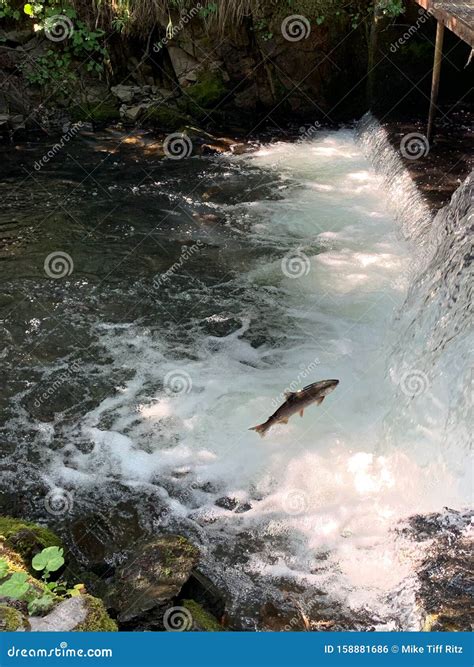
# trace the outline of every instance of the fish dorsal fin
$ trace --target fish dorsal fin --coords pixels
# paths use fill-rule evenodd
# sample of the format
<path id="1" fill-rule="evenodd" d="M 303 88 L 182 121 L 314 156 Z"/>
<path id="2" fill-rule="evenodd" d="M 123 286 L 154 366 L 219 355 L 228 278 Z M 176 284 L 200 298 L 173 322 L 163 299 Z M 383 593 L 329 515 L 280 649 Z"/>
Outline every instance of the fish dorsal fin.
<path id="1" fill-rule="evenodd" d="M 293 392 L 287 391 L 288 392 L 284 392 L 284 395 L 287 400 L 290 400 L 295 397 L 297 392 Z"/>

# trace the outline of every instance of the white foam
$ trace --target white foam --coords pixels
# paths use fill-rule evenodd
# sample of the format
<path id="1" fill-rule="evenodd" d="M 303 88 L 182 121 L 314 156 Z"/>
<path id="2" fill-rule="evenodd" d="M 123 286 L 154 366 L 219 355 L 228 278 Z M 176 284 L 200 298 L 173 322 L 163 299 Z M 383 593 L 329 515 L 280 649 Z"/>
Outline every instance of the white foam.
<path id="1" fill-rule="evenodd" d="M 325 587 L 333 594 L 347 596 L 354 605 L 366 604 L 403 581 L 413 566 L 413 559 L 397 549 L 391 532 L 398 520 L 413 513 L 432 511 L 460 502 L 458 477 L 449 460 L 439 459 L 427 464 L 410 439 L 399 452 L 384 448 L 383 419 L 392 406 L 397 386 L 386 374 L 387 357 L 394 340 L 393 317 L 406 291 L 415 262 L 413 250 L 402 240 L 377 179 L 348 131 L 342 131 L 290 146 L 279 142 L 252 155 L 233 158 L 234 163 L 268 169 L 290 176 L 293 184 L 280 201 L 258 201 L 236 207 L 243 219 L 256 221 L 248 233 L 254 245 L 281 242 L 281 257 L 258 259 L 240 279 L 241 289 L 264 291 L 272 308 L 264 314 L 248 306 L 240 330 L 221 338 L 198 334 L 190 355 L 175 355 L 156 330 L 103 325 L 100 341 L 117 366 L 131 370 L 133 378 L 84 417 L 84 432 L 94 443 L 93 452 L 73 457 L 74 474 L 93 486 L 116 476 L 129 483 L 160 484 L 179 472 L 183 488 L 215 484 L 215 492 L 197 492 L 192 503 L 175 498 L 174 505 L 203 525 L 212 518 L 211 531 L 222 521 L 230 541 L 242 525 L 260 535 L 285 536 L 287 548 L 271 566 L 268 553 L 252 553 L 247 569 L 264 577 L 291 576 Z M 303 418 L 294 416 L 288 424 L 275 427 L 263 440 L 247 428 L 265 420 L 274 411 L 284 389 L 296 381 L 299 387 L 319 379 L 336 377 L 341 383 L 320 407 L 308 407 Z M 282 273 L 281 261 L 292 248 L 307 253 L 310 271 L 295 280 Z M 244 335 L 266 317 L 267 331 L 286 335 L 273 350 L 271 341 L 255 349 Z M 162 384 L 168 372 L 183 370 L 193 382 L 191 390 L 169 397 Z M 240 515 L 213 505 L 220 494 L 253 504 L 249 511 Z M 314 559 L 329 549 L 331 567 L 318 572 Z M 206 319 L 211 323 L 225 323 L 227 315 L 218 311 Z M 54 470 L 59 478 L 66 473 L 59 459 Z"/>

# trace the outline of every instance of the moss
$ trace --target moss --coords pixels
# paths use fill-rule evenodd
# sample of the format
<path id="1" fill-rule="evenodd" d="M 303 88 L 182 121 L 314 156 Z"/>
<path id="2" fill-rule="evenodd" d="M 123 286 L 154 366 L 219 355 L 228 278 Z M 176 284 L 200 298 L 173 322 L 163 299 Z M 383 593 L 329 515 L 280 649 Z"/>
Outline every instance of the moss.
<path id="1" fill-rule="evenodd" d="M 206 109 L 212 107 L 224 96 L 227 91 L 220 75 L 218 72 L 205 72 L 200 77 L 200 81 L 186 89 L 187 94 L 195 103 L 199 107 Z"/>
<path id="2" fill-rule="evenodd" d="M 224 629 L 219 624 L 216 618 L 206 611 L 203 607 L 193 600 L 184 600 L 183 605 L 192 615 L 194 624 L 199 631 L 215 632 L 224 631 Z"/>
<path id="3" fill-rule="evenodd" d="M 72 107 L 69 112 L 72 121 L 77 122 L 81 121 L 86 122 L 103 122 L 120 120 L 120 114 L 118 108 L 111 103 L 105 102 L 94 106 L 94 105 L 85 108 L 78 106 Z"/>
<path id="4" fill-rule="evenodd" d="M 0 516 L 0 535 L 4 536 L 8 543 L 26 563 L 30 563 L 33 557 L 43 549 L 50 546 L 55 546 L 62 547 L 61 540 L 52 531 L 45 527 L 29 522 L 16 519 L 6 516 Z"/>
<path id="5" fill-rule="evenodd" d="M 29 625 L 27 620 L 19 610 L 2 604 L 0 607 L 0 631 L 7 632 L 21 631 L 29 629 Z"/>
<path id="6" fill-rule="evenodd" d="M 88 613 L 87 618 L 75 628 L 75 631 L 82 632 L 114 632 L 118 630 L 116 622 L 109 616 L 102 601 L 89 595 L 84 595 L 83 597 L 87 607 Z"/>
<path id="7" fill-rule="evenodd" d="M 144 121 L 148 121 L 166 130 L 177 130 L 184 123 L 188 122 L 189 118 L 178 110 L 172 107 L 167 107 L 160 105 L 162 106 L 155 106 L 151 107 L 147 110 L 143 119 Z"/>

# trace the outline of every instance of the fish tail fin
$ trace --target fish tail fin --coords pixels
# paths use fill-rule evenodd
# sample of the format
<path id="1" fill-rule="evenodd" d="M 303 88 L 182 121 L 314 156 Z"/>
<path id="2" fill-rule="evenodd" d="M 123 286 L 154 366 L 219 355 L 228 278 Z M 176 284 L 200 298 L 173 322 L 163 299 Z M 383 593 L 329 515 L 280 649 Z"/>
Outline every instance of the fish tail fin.
<path id="1" fill-rule="evenodd" d="M 249 429 L 250 430 L 256 431 L 260 436 L 260 437 L 264 437 L 268 428 L 268 426 L 267 422 L 265 422 Z"/>

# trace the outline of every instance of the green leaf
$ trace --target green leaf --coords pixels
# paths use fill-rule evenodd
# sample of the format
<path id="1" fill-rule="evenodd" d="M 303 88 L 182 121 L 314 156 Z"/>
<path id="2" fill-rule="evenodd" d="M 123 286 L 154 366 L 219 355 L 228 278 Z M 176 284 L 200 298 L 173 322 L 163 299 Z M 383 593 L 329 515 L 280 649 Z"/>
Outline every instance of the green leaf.
<path id="1" fill-rule="evenodd" d="M 0 559 L 0 579 L 5 577 L 8 573 L 9 568 L 8 565 L 7 561 L 4 559 Z"/>
<path id="2" fill-rule="evenodd" d="M 63 549 L 56 546 L 52 546 L 44 549 L 32 559 L 32 567 L 37 571 L 45 570 L 47 573 L 57 571 L 64 564 Z"/>
<path id="3" fill-rule="evenodd" d="M 32 17 L 34 16 L 34 10 L 32 5 L 28 3 L 24 5 L 24 13 Z"/>
<path id="4" fill-rule="evenodd" d="M 28 591 L 30 587 L 29 583 L 27 583 L 28 575 L 25 573 L 16 572 L 6 581 L 0 585 L 0 596 L 9 597 L 13 599 L 21 599 Z"/>
<path id="5" fill-rule="evenodd" d="M 51 595 L 45 594 L 39 598 L 35 598 L 28 603 L 28 610 L 31 615 L 40 615 L 45 613 L 51 609 L 54 604 L 54 599 Z"/>

